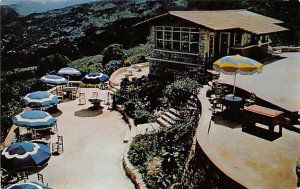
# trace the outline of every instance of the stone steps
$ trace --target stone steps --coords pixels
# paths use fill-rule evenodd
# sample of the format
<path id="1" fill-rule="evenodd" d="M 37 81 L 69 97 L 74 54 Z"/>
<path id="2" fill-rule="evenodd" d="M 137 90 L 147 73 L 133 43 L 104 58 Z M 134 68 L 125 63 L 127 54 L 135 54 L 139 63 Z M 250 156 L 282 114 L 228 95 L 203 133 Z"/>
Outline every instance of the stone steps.
<path id="1" fill-rule="evenodd" d="M 168 111 L 166 112 L 164 112 L 164 114 L 175 121 L 178 120 L 180 120 L 180 118 Z"/>
<path id="2" fill-rule="evenodd" d="M 161 118 L 166 121 L 170 124 L 173 125 L 175 122 L 176 121 L 164 114 L 160 116 L 162 117 Z"/>
<path id="3" fill-rule="evenodd" d="M 175 110 L 177 109 L 171 108 L 169 110 L 170 114 L 171 113 L 178 117 L 180 117 L 180 115 L 179 111 Z"/>
<path id="4" fill-rule="evenodd" d="M 158 118 L 157 119 L 157 123 L 159 124 L 163 127 L 169 127 L 173 126 L 162 118 L 160 117 Z"/>

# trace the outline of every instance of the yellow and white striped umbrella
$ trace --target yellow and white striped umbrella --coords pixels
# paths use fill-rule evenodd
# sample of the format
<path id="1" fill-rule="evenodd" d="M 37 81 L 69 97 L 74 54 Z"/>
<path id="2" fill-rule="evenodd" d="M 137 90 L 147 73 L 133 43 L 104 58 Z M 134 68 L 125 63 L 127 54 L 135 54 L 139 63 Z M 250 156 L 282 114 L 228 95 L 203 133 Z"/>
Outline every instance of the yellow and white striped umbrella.
<path id="1" fill-rule="evenodd" d="M 234 55 L 232 56 L 226 56 L 221 58 L 213 63 L 213 65 L 214 69 L 227 75 L 234 75 L 238 73 L 242 74 L 243 75 L 251 75 L 255 73 L 261 73 L 264 65 L 250 58 L 245 57 L 238 55 Z"/>
<path id="2" fill-rule="evenodd" d="M 261 73 L 263 69 L 263 64 L 260 63 L 250 58 L 245 57 L 238 55 L 234 55 L 230 56 L 226 56 L 221 58 L 213 63 L 213 68 L 218 71 L 227 75 L 235 75 L 234 80 L 234 84 L 233 95 L 234 97 L 235 91 L 236 74 L 239 73 L 243 75 L 251 75 L 255 73 Z"/>

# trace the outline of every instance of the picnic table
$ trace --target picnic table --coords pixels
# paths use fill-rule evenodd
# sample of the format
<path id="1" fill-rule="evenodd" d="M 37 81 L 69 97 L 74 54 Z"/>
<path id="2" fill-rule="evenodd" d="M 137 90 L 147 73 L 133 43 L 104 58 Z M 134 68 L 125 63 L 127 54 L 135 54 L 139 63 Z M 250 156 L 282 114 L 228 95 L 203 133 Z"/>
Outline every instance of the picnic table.
<path id="1" fill-rule="evenodd" d="M 268 108 L 257 105 L 250 105 L 252 106 L 246 107 L 244 109 L 244 118 L 249 124 L 250 122 L 250 126 L 255 126 L 255 123 L 260 123 L 269 127 L 269 131 L 274 132 L 274 127 L 278 125 L 279 127 L 279 133 L 282 134 L 282 126 L 280 125 L 283 118 L 283 116 L 284 112 Z"/>

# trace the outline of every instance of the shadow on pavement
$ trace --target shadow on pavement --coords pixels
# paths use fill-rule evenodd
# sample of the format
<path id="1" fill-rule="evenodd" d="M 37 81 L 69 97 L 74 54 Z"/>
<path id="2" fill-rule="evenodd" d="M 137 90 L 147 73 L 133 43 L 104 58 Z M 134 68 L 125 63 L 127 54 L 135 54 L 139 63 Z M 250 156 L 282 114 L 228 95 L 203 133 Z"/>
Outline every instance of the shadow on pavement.
<path id="1" fill-rule="evenodd" d="M 93 117 L 103 114 L 103 108 L 101 107 L 97 109 L 91 107 L 91 108 L 79 110 L 75 112 L 74 113 L 75 116 L 80 117 Z"/>
<path id="2" fill-rule="evenodd" d="M 269 130 L 254 126 L 250 127 L 244 127 L 242 130 L 242 132 L 244 132 L 254 136 L 259 137 L 266 140 L 271 141 L 273 141 L 281 137 L 281 134 L 279 133 L 274 132 L 270 132 Z"/>
<path id="3" fill-rule="evenodd" d="M 215 124 L 227 127 L 232 129 L 241 128 L 241 123 L 240 125 L 239 120 L 235 121 L 230 119 L 229 117 L 228 119 L 228 115 L 227 115 L 223 112 L 217 112 L 219 113 L 215 113 L 212 117 L 212 120 Z"/>
<path id="4" fill-rule="evenodd" d="M 58 117 L 64 113 L 60 110 L 58 109 L 54 112 L 48 112 L 54 117 Z"/>

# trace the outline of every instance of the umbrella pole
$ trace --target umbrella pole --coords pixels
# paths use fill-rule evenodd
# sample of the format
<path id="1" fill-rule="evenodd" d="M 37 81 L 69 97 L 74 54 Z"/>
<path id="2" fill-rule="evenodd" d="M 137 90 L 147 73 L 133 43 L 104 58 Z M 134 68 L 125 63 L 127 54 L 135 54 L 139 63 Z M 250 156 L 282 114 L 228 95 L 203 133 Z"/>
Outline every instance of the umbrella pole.
<path id="1" fill-rule="evenodd" d="M 235 95 L 235 87 L 236 79 L 236 75 L 235 73 L 234 82 L 233 95 L 233 99 Z"/>

